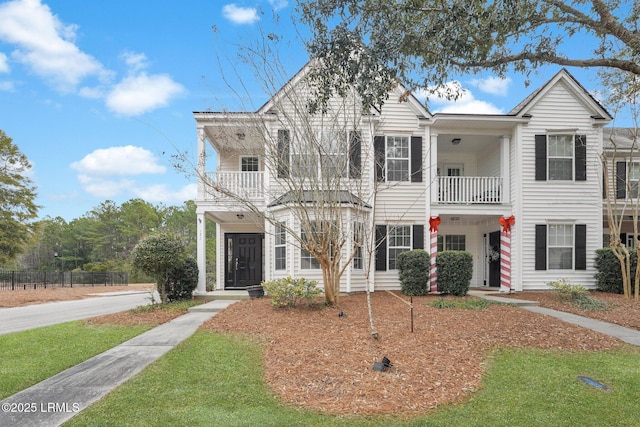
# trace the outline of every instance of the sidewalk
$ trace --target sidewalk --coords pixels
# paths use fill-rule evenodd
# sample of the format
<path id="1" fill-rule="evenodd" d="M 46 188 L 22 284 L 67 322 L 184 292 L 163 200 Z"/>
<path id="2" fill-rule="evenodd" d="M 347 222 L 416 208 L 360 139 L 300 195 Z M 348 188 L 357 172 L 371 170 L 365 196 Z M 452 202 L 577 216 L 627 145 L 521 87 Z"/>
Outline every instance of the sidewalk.
<path id="1" fill-rule="evenodd" d="M 488 293 L 485 291 L 470 291 L 469 294 L 478 297 L 494 301 L 517 305 L 522 308 L 530 311 L 554 317 L 566 322 L 570 323 L 608 335 L 615 337 L 627 343 L 640 346 L 640 331 L 597 320 L 573 314 L 540 307 L 537 301 L 531 301 L 508 298 L 498 296 L 494 293 Z"/>
<path id="2" fill-rule="evenodd" d="M 59 426 L 133 376 L 194 333 L 200 325 L 223 309 L 238 301 L 232 300 L 215 300 L 192 308 L 190 312 L 155 328 L 67 370 L 39 383 L 0 402 L 0 426 Z"/>

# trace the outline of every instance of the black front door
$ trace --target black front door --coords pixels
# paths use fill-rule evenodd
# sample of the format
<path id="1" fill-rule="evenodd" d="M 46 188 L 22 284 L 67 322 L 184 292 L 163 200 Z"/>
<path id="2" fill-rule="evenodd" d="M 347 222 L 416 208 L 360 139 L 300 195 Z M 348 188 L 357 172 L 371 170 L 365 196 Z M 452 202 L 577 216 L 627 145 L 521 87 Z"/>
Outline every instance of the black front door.
<path id="1" fill-rule="evenodd" d="M 500 287 L 500 260 L 499 256 L 500 252 L 500 231 L 496 231 L 489 234 L 489 286 L 494 287 Z"/>
<path id="2" fill-rule="evenodd" d="M 244 288 L 251 285 L 260 284 L 262 280 L 262 245 L 263 235 L 259 233 L 225 233 L 225 289 Z"/>

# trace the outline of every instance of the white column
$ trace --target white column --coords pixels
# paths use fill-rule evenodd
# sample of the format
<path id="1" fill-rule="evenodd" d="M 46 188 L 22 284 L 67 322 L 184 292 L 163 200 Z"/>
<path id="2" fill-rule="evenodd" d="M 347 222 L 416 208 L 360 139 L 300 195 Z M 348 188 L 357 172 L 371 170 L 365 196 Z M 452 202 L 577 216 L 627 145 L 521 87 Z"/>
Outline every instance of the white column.
<path id="1" fill-rule="evenodd" d="M 206 222 L 204 213 L 197 213 L 197 263 L 199 272 L 198 275 L 198 281 L 197 288 L 195 292 L 196 295 L 202 295 L 206 294 Z"/>
<path id="2" fill-rule="evenodd" d="M 197 198 L 201 200 L 205 199 L 205 187 L 206 165 L 205 133 L 203 128 L 199 128 L 197 131 L 198 139 L 197 143 L 198 151 L 197 175 L 198 183 Z"/>
<path id="3" fill-rule="evenodd" d="M 502 136 L 501 141 L 501 166 L 502 188 L 502 192 L 501 196 L 502 200 L 502 203 L 510 203 L 511 188 L 510 169 L 510 136 Z"/>
<path id="4" fill-rule="evenodd" d="M 428 154 L 428 161 L 430 185 L 431 203 L 437 203 L 439 199 L 438 196 L 439 187 L 437 170 L 438 168 L 438 152 L 437 154 L 438 145 L 437 141 L 438 137 L 438 133 L 431 133 L 430 138 L 430 144 Z"/>

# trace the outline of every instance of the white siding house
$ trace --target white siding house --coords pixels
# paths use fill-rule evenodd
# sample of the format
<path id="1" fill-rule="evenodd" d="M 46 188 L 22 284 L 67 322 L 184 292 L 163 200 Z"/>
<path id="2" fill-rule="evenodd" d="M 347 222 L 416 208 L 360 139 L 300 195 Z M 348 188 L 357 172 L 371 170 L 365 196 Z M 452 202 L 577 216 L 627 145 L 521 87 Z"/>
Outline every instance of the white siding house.
<path id="1" fill-rule="evenodd" d="M 310 256 L 300 249 L 292 232 L 301 230 L 300 212 L 287 201 L 307 197 L 308 214 L 318 208 L 319 191 L 311 180 L 296 193 L 291 184 L 292 176 L 322 178 L 337 162 L 344 166 L 337 182 L 341 206 L 333 213 L 337 225 L 351 233 L 340 253 L 348 261 L 357 234 L 354 229 L 362 226 L 364 248 L 346 268 L 341 279 L 342 292 L 362 291 L 368 285 L 373 289 L 400 289 L 395 259 L 400 252 L 414 248 L 469 251 L 473 256 L 472 287 L 502 287 L 508 291 L 544 289 L 546 282 L 562 278 L 588 286 L 594 286 L 593 254 L 603 241 L 602 193 L 599 160 L 603 142 L 603 127 L 612 119 L 605 109 L 564 69 L 505 115 L 459 114 L 433 114 L 400 87 L 392 91 L 381 110 L 362 111 L 357 97 L 335 98 L 326 113 L 302 117 L 298 106 L 311 96 L 305 84 L 306 67 L 257 112 L 195 112 L 199 153 L 198 220 L 198 261 L 200 270 L 199 293 L 205 292 L 205 217 L 217 223 L 217 257 L 216 285 L 218 289 L 237 289 L 286 275 L 322 280 L 321 272 Z M 319 156 L 304 150 L 305 139 L 314 135 L 330 149 Z M 207 164 L 213 153 L 217 164 Z M 512 226 L 503 225 L 511 216 Z"/>

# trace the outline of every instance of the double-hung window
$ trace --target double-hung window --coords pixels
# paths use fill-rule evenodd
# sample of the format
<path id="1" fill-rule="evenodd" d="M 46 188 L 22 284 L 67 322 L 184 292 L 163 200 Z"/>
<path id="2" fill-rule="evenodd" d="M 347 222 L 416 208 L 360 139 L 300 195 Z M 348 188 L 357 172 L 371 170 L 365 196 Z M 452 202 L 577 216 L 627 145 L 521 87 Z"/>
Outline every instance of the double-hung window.
<path id="1" fill-rule="evenodd" d="M 274 254 L 275 270 L 286 270 L 286 223 L 280 222 L 275 225 L 274 238 Z"/>
<path id="2" fill-rule="evenodd" d="M 630 162 L 628 165 L 628 176 L 627 176 L 629 188 L 629 196 L 627 197 L 634 198 L 638 198 L 638 186 L 640 179 L 640 162 Z"/>
<path id="3" fill-rule="evenodd" d="M 410 146 L 409 137 L 405 136 L 386 136 L 386 177 L 387 181 L 409 181 L 410 171 Z"/>
<path id="4" fill-rule="evenodd" d="M 352 261 L 352 268 L 355 270 L 363 270 L 363 249 L 362 247 L 364 243 L 364 224 L 361 222 L 353 222 L 353 235 L 354 255 Z"/>
<path id="5" fill-rule="evenodd" d="M 397 269 L 397 258 L 400 253 L 411 250 L 412 246 L 411 231 L 412 227 L 408 225 L 400 225 L 390 228 L 388 235 L 388 267 L 390 270 Z"/>
<path id="6" fill-rule="evenodd" d="M 451 250 L 462 251 L 466 250 L 466 235 L 459 235 L 449 234 L 445 235 L 439 234 L 438 233 L 437 244 L 438 251 Z"/>
<path id="7" fill-rule="evenodd" d="M 548 135 L 548 174 L 549 180 L 573 180 L 574 146 L 574 135 Z"/>
<path id="8" fill-rule="evenodd" d="M 322 155 L 320 160 L 322 176 L 331 177 L 347 177 L 347 142 L 346 133 L 342 131 L 326 130 L 322 130 L 319 135 L 320 146 Z"/>
<path id="9" fill-rule="evenodd" d="M 333 258 L 332 233 L 336 232 L 336 224 L 331 222 L 321 221 L 312 221 L 309 225 L 310 230 L 301 229 L 301 239 L 302 247 L 300 251 L 301 257 L 301 269 L 320 269 L 320 265 L 318 261 L 311 253 L 304 249 L 309 243 L 315 250 L 322 250 L 323 247 L 328 247 L 329 257 Z"/>
<path id="10" fill-rule="evenodd" d="M 548 269 L 573 269 L 574 232 L 574 226 L 571 224 L 548 224 Z"/>

